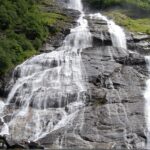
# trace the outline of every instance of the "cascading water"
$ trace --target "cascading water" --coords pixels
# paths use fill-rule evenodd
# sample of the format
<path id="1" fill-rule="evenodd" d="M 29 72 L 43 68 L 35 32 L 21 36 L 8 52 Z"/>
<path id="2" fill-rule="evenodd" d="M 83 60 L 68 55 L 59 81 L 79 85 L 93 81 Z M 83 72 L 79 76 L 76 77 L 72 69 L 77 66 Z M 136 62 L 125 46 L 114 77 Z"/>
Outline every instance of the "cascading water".
<path id="1" fill-rule="evenodd" d="M 102 15 L 103 14 L 97 13 L 95 14 L 91 14 L 90 17 L 94 19 L 103 20 L 105 20 L 107 22 L 109 30 L 111 37 L 112 43 L 114 47 L 118 47 L 120 48 L 127 49 L 126 38 L 126 37 L 125 33 L 121 27 L 115 24 L 116 23 L 111 20 L 108 20 L 107 17 Z"/>
<path id="2" fill-rule="evenodd" d="M 72 9 L 76 9 L 82 13 L 77 21 L 78 24 L 76 28 L 71 29 L 71 33 L 66 37 L 62 46 L 55 51 L 49 53 L 45 53 L 34 57 L 29 59 L 22 64 L 16 67 L 12 81 L 14 84 L 10 92 L 6 103 L 2 105 L 2 108 L 0 114 L 1 119 L 4 123 L 3 132 L 2 130 L 1 135 L 10 134 L 13 139 L 20 140 L 37 140 L 52 132 L 57 130 L 63 127 L 68 127 L 72 125 L 74 119 L 78 114 L 80 110 L 84 108 L 85 104 L 84 102 L 86 95 L 87 90 L 85 84 L 85 74 L 82 63 L 81 54 L 82 49 L 92 46 L 92 38 L 91 34 L 89 30 L 88 23 L 85 17 L 81 0 L 70 0 L 68 6 L 68 7 Z M 90 14 L 91 18 L 102 19 L 107 21 L 113 44 L 114 47 L 120 47 L 126 50 L 126 41 L 125 34 L 122 29 L 118 26 L 112 21 L 110 21 L 104 16 L 103 17 L 100 13 L 96 14 Z M 9 115 L 11 120 L 6 123 L 4 117 Z M 81 119 L 81 127 L 82 125 L 82 117 Z"/>
<path id="3" fill-rule="evenodd" d="M 29 59 L 15 69 L 13 79 L 14 85 L 11 90 L 9 94 L 8 98 L 1 114 L 2 119 L 7 115 L 11 116 L 10 123 L 4 123 L 4 127 L 8 130 L 4 133 L 4 129 L 0 134 L 10 134 L 13 139 L 20 140 L 22 139 L 27 140 L 36 140 L 46 135 L 47 134 L 64 126 L 70 125 L 72 120 L 78 113 L 79 109 L 84 106 L 84 94 L 86 91 L 84 84 L 84 75 L 81 69 L 82 65 L 81 56 L 81 52 L 83 48 L 91 47 L 91 35 L 88 29 L 88 25 L 87 20 L 84 19 L 84 14 L 82 8 L 81 0 L 72 1 L 68 4 L 69 8 L 75 8 L 81 12 L 81 14 L 77 22 L 78 23 L 77 27 L 73 28 L 70 33 L 66 38 L 62 47 L 51 53 L 42 54 Z M 8 114 L 8 107 L 12 106 L 14 103 L 14 107 Z M 18 76 L 16 80 L 16 75 Z"/>
<path id="4" fill-rule="evenodd" d="M 150 80 L 149 78 L 146 82 L 146 89 L 144 93 L 145 103 L 145 116 L 147 127 L 148 132 L 147 135 L 147 147 L 149 150 L 150 144 Z M 150 73 L 150 56 L 146 56 L 145 59 L 146 59 L 148 72 Z"/>

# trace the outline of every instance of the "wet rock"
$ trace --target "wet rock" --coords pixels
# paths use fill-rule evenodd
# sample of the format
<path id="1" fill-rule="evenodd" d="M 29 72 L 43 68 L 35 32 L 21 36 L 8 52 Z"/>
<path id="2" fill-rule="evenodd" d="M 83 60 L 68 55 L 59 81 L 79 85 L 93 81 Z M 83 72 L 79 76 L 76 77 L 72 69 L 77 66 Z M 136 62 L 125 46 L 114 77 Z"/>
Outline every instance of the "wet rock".
<path id="1" fill-rule="evenodd" d="M 15 141 L 14 141 L 8 137 L 4 136 L 1 136 L 0 134 L 0 143 L 2 144 L 2 148 L 9 149 L 26 149 L 25 145 L 22 145 L 22 144 Z"/>
<path id="2" fill-rule="evenodd" d="M 46 53 L 54 51 L 55 49 L 51 44 L 47 43 L 45 43 L 40 50 L 41 53 L 45 52 Z"/>
<path id="3" fill-rule="evenodd" d="M 146 63 L 143 55 L 137 53 L 137 49 L 131 52 L 125 49 L 112 47 L 112 44 L 106 21 L 100 20 L 92 20 L 88 18 L 90 29 L 93 36 L 93 47 L 89 48 L 83 50 L 81 55 L 82 59 L 82 68 L 86 73 L 86 74 L 82 82 L 86 85 L 87 92 L 82 92 L 78 95 L 76 91 L 77 89 L 73 87 L 72 93 L 69 93 L 50 89 L 46 94 L 45 90 L 49 86 L 48 82 L 44 83 L 44 89 L 40 88 L 32 93 L 32 101 L 30 104 L 30 108 L 41 109 L 48 108 L 54 110 L 60 109 L 65 111 L 65 115 L 69 115 L 68 120 L 63 120 L 65 117 L 60 113 L 56 113 L 53 117 L 54 119 L 51 125 L 55 130 L 51 130 L 46 136 L 38 140 L 38 142 L 48 148 L 55 149 L 64 148 L 104 149 L 141 149 L 145 146 L 146 140 L 146 125 L 144 115 L 144 106 L 145 104 L 143 94 L 145 87 L 145 81 L 148 77 L 146 67 Z M 57 35 L 54 39 L 49 39 L 48 47 L 49 47 L 48 51 L 52 51 L 61 45 L 64 38 L 70 31 L 64 28 L 62 32 Z M 72 108 L 67 105 L 82 99 L 85 104 L 73 114 L 70 114 Z M 137 45 L 139 42 L 147 40 L 147 36 L 137 37 L 135 36 L 128 39 L 128 46 L 133 42 Z M 33 142 L 26 142 L 25 147 L 32 149 L 43 149 L 43 147 L 37 143 Z M 16 105 L 21 106 L 20 100 L 17 91 L 12 102 Z M 53 60 L 50 66 L 54 68 L 58 66 L 57 61 Z M 27 82 L 23 85 L 24 89 L 31 86 Z M 47 96 L 49 92 L 54 93 L 54 97 Z M 38 99 L 41 95 L 44 96 L 43 102 Z M 20 76 L 19 71 L 15 75 L 16 79 Z M 9 145 L 16 145 L 16 143 L 11 144 L 9 138 L 8 140 Z M 6 121 L 10 119 L 7 115 Z M 50 122 L 46 122 L 47 126 Z M 45 62 L 43 66 L 47 65 Z M 30 88 L 29 91 L 24 92 L 30 92 Z"/>
<path id="4" fill-rule="evenodd" d="M 0 97 L 6 98 L 10 90 L 8 87 L 9 87 L 9 85 L 12 75 L 12 69 L 9 73 L 4 76 L 1 76 L 0 79 Z"/>
<path id="5" fill-rule="evenodd" d="M 89 48 L 83 50 L 81 55 L 83 66 L 82 70 L 86 70 L 86 79 L 85 83 L 87 88 L 88 93 L 81 93 L 78 96 L 75 90 L 71 93 L 61 93 L 61 91 L 50 91 L 55 94 L 60 93 L 53 98 L 49 97 L 45 98 L 47 108 L 54 108 L 52 109 L 64 108 L 65 113 L 69 116 L 70 108 L 66 105 L 73 103 L 79 99 L 83 99 L 85 103 L 85 107 L 81 107 L 76 114 L 70 117 L 71 119 L 67 125 L 64 123 L 68 122 L 63 120 L 63 115 L 59 114 L 53 116 L 55 119 L 52 124 L 56 129 L 37 141 L 48 148 L 52 148 L 56 149 L 61 147 L 66 148 L 84 148 L 113 149 L 111 148 L 120 149 L 125 149 L 129 148 L 134 149 L 140 149 L 144 147 L 147 139 L 145 133 L 146 125 L 144 117 L 144 104 L 143 91 L 145 88 L 145 81 L 148 77 L 146 73 L 145 65 L 146 65 L 144 57 L 137 53 L 130 52 L 124 49 L 101 45 L 102 46 L 96 46 Z M 44 93 L 44 89 L 38 89 L 33 95 L 33 100 L 30 105 L 32 108 L 43 109 L 45 105 L 44 103 L 39 107 L 37 103 L 39 91 Z M 37 143 L 31 143 L 30 148 L 38 148 Z M 20 100 L 16 92 L 15 98 L 13 102 L 19 102 Z M 57 66 L 56 60 L 52 61 L 52 66 L 55 67 Z M 25 84 L 24 88 L 30 86 Z M 59 124 L 62 120 L 64 124 Z"/>
<path id="6" fill-rule="evenodd" d="M 147 76 L 144 72 L 136 70 L 136 65 L 139 68 L 145 68 L 146 65 L 144 57 L 139 54 L 135 53 L 131 53 L 124 49 L 105 46 L 105 47 L 90 48 L 83 50 L 82 55 L 83 62 L 85 66 L 86 70 L 87 76 L 89 80 L 88 88 L 92 96 L 92 101 L 96 101 L 96 106 L 93 102 L 91 107 L 86 107 L 84 115 L 85 119 L 84 126 L 80 132 L 81 137 L 83 137 L 89 141 L 101 143 L 101 144 L 108 143 L 105 145 L 108 150 L 109 144 L 116 149 L 125 148 L 132 147 L 130 148 L 144 147 L 146 139 L 145 134 L 144 108 L 144 99 L 142 93 L 145 86 L 145 81 Z M 101 99 L 105 99 L 104 103 L 97 102 L 96 100 Z M 132 133 L 135 135 L 131 137 L 133 138 L 128 137 Z M 124 131 L 128 132 L 127 136 Z M 145 135 L 141 137 L 139 134 Z"/>
<path id="7" fill-rule="evenodd" d="M 21 142 L 15 141 L 7 136 L 1 136 L 0 134 L 0 143 L 2 144 L 2 148 L 13 149 L 44 149 L 44 146 L 43 146 L 36 142 L 31 141 L 25 142 L 27 141 L 19 141 Z"/>
<path id="8" fill-rule="evenodd" d="M 31 141 L 30 141 L 25 144 L 27 144 L 29 149 L 44 149 L 44 146 L 43 146 L 38 143 Z"/>
<path id="9" fill-rule="evenodd" d="M 0 117 L 0 126 L 3 126 L 4 123 Z"/>
<path id="10" fill-rule="evenodd" d="M 143 55 L 149 55 L 150 53 L 150 36 L 145 34 L 138 34 L 128 33 L 127 40 L 127 42 L 128 48 L 139 53 Z"/>
<path id="11" fill-rule="evenodd" d="M 25 149 L 27 148 L 23 145 L 17 143 L 15 144 L 10 146 L 8 149 Z"/>
<path id="12" fill-rule="evenodd" d="M 5 123 L 9 123 L 12 117 L 12 115 L 7 115 L 3 117 Z"/>
<path id="13" fill-rule="evenodd" d="M 62 8 L 62 6 L 65 2 L 64 1 L 62 5 L 62 2 L 60 2 L 58 3 L 59 7 L 58 9 L 58 5 L 56 8 L 53 8 L 55 11 L 59 9 L 61 15 L 62 14 L 69 18 L 67 22 L 65 22 L 65 26 L 61 27 L 61 31 L 60 32 L 56 32 L 54 36 L 50 36 L 45 43 L 40 49 L 40 52 L 45 53 L 53 51 L 57 48 L 61 46 L 62 46 L 64 40 L 66 36 L 70 33 L 70 29 L 74 26 L 76 25 L 76 21 L 80 14 L 79 11 L 74 10 L 70 9 Z M 52 31 L 55 30 L 55 26 L 50 26 L 49 29 L 50 30 Z M 49 9 L 47 7 L 47 11 L 52 11 L 52 9 L 50 6 Z"/>
<path id="14" fill-rule="evenodd" d="M 88 19 L 91 35 L 92 33 L 93 41 L 93 45 L 94 47 L 98 46 L 107 45 L 112 45 L 111 37 L 109 32 L 108 29 L 107 22 L 103 20 L 90 19 L 92 18 L 88 17 L 85 17 Z"/>
<path id="15" fill-rule="evenodd" d="M 141 54 L 135 53 L 129 53 L 128 57 L 122 58 L 113 58 L 117 61 L 116 62 L 126 65 L 146 65 L 146 62 L 144 56 L 139 55 Z"/>
<path id="16" fill-rule="evenodd" d="M 34 108 L 44 109 L 45 107 L 48 108 L 58 108 L 67 106 L 67 104 L 74 102 L 78 99 L 78 97 L 77 93 L 71 93 L 73 94 L 69 93 L 68 94 L 66 93 L 60 93 L 60 95 L 59 95 L 56 93 L 55 92 L 57 91 L 53 91 L 56 95 L 55 94 L 55 98 L 49 97 L 51 96 L 46 96 L 44 100 L 43 101 L 40 106 L 38 104 L 36 100 L 36 94 L 39 92 L 37 90 L 37 93 L 36 92 L 34 97 L 33 95 L 33 100 L 31 101 L 30 106 Z M 18 102 L 20 101 L 18 100 L 14 100 L 17 102 Z M 18 103 L 18 105 L 22 105 L 19 103 Z"/>

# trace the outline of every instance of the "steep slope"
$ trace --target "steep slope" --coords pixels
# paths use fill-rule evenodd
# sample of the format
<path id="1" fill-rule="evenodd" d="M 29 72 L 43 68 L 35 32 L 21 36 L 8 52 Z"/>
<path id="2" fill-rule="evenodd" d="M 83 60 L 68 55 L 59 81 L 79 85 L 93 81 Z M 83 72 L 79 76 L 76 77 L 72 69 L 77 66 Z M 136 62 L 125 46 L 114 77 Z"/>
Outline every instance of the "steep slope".
<path id="1" fill-rule="evenodd" d="M 82 148 L 87 149 L 91 148 L 106 149 L 145 149 L 147 141 L 147 128 L 144 111 L 145 103 L 143 92 L 145 89 L 145 82 L 148 78 L 148 71 L 146 68 L 146 62 L 144 57 L 145 53 L 140 53 L 132 44 L 136 41 L 135 45 L 137 46 L 141 40 L 149 40 L 149 36 L 136 36 L 129 33 L 125 33 L 123 29 L 107 18 L 100 13 L 94 14 L 85 14 L 82 5 L 81 0 L 71 0 L 67 3 L 63 0 L 67 7 L 71 9 L 77 9 L 80 13 L 76 26 L 71 29 L 70 34 L 68 34 L 62 44 L 55 45 L 51 47 L 51 40 L 47 43 L 48 45 L 45 53 L 35 56 L 27 60 L 23 63 L 15 68 L 12 79 L 9 85 L 9 95 L 7 100 L 1 101 L 0 122 L 1 136 L 7 134 L 6 139 L 11 144 L 10 136 L 14 141 L 14 143 L 20 143 L 28 147 L 35 141 L 48 148 L 58 149 L 65 148 Z M 128 50 L 129 45 L 132 47 Z M 22 141 L 26 141 L 24 144 Z M 44 50 L 45 45 L 42 50 Z"/>
<path id="2" fill-rule="evenodd" d="M 50 0 L 41 0 L 43 1 L 33 0 L 19 0 L 15 1 L 11 0 L 4 0 L 6 1 L 1 0 L 0 3 L 0 97 L 4 97 L 8 95 L 5 93 L 5 89 L 7 81 L 9 81 L 11 73 L 15 66 L 21 63 L 32 56 L 41 52 L 45 52 L 50 49 L 52 50 L 61 45 L 66 35 L 71 31 L 68 29 L 75 25 L 75 21 L 79 15 L 76 11 L 72 11 L 66 10 L 58 5 L 56 1 Z M 50 45 L 49 43 L 45 41 L 50 41 Z M 48 43 L 45 46 L 44 43 Z M 44 47 L 44 51 L 43 48 L 41 48 Z"/>

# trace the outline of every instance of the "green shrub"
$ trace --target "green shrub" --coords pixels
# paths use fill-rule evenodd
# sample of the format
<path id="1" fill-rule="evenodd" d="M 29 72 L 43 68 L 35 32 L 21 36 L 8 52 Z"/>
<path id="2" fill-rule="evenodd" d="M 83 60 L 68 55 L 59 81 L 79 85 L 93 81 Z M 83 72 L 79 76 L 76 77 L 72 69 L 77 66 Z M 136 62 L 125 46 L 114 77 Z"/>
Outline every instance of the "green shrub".
<path id="1" fill-rule="evenodd" d="M 46 12 L 41 9 L 41 4 L 46 0 L 0 0 L 0 75 L 4 74 L 13 67 L 21 62 L 37 53 L 39 48 L 41 47 L 43 42 L 47 40 L 46 39 L 49 35 L 53 35 L 60 30 L 59 29 L 59 28 L 61 24 L 61 21 L 65 21 L 66 17 L 57 13 L 51 12 Z M 55 3 L 51 0 L 47 0 L 50 1 L 46 3 Z M 55 30 L 50 29 L 53 26 L 55 26 Z M 58 26 L 55 24 L 59 24 Z"/>
<path id="2" fill-rule="evenodd" d="M 0 75 L 4 74 L 7 70 L 8 72 L 8 67 L 9 69 L 12 65 L 10 58 L 9 58 L 1 47 L 0 48 Z"/>
<path id="3" fill-rule="evenodd" d="M 3 74 L 7 73 L 11 68 L 37 53 L 38 49 L 40 48 L 47 37 L 49 33 L 49 26 L 56 22 L 57 17 L 50 17 L 50 13 L 42 12 L 39 7 L 41 0 L 0 0 L 0 76 Z M 54 20 L 51 22 L 45 22 L 48 20 Z"/>

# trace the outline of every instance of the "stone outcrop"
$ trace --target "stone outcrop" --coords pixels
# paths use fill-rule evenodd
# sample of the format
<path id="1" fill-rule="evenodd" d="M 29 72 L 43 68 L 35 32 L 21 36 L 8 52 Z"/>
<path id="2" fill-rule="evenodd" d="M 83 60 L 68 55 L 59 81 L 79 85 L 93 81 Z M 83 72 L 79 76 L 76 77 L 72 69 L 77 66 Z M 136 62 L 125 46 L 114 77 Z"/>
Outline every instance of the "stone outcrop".
<path id="1" fill-rule="evenodd" d="M 105 45 L 110 45 L 111 47 L 112 43 L 110 34 L 108 30 L 107 22 L 104 20 L 91 19 L 90 17 L 86 17 L 88 21 L 90 29 L 91 34 L 92 32 L 93 42 L 93 46 L 95 47 Z"/>
<path id="2" fill-rule="evenodd" d="M 127 40 L 128 48 L 139 53 L 143 55 L 150 55 L 150 35 L 148 35 L 140 33 L 135 33 L 137 34 L 133 33 L 128 34 L 130 33 L 128 33 Z"/>

